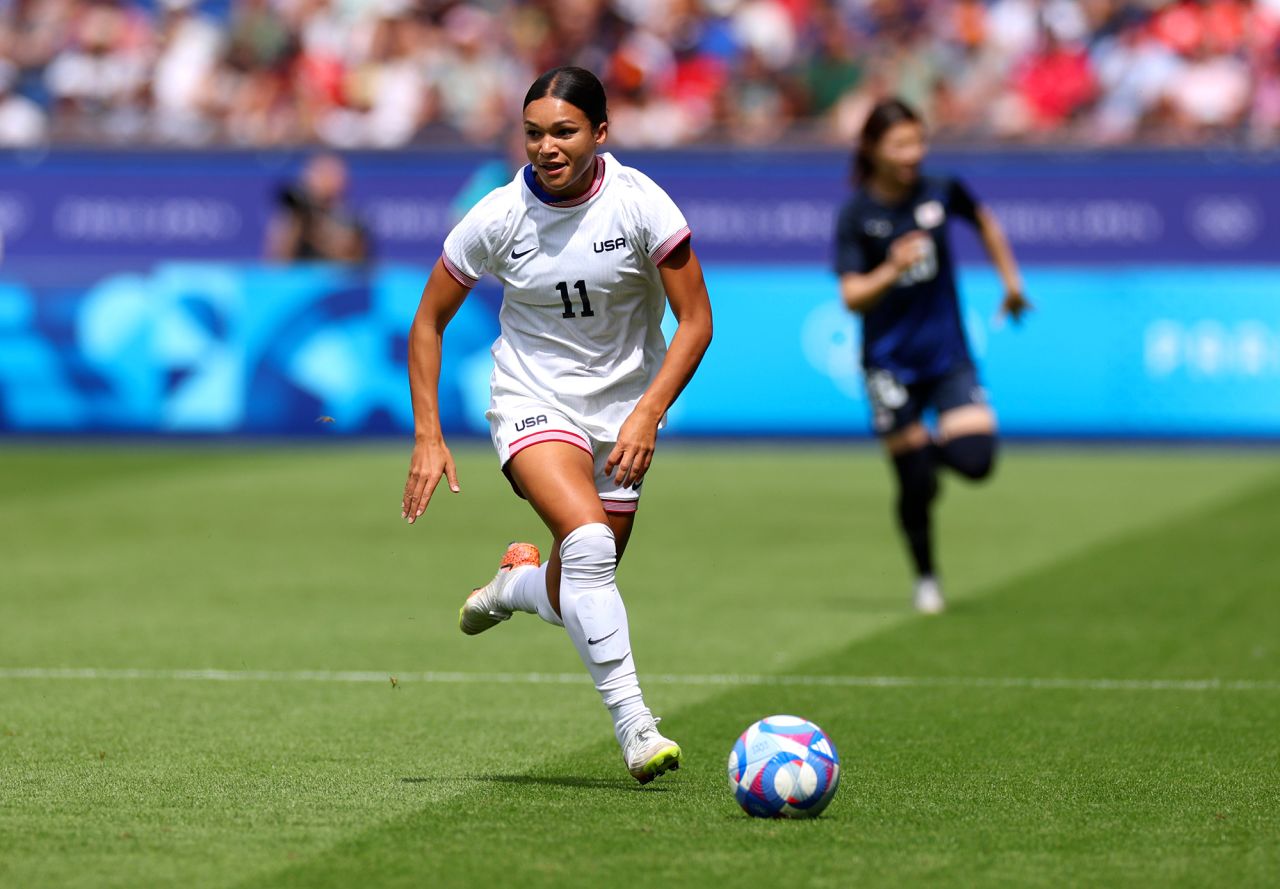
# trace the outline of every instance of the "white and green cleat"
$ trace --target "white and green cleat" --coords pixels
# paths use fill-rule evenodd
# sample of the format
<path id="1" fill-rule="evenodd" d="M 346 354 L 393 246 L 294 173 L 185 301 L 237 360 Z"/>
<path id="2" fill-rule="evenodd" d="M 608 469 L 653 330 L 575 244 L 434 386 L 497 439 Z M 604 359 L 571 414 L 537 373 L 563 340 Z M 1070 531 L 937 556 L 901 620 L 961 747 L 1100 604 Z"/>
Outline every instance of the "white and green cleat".
<path id="1" fill-rule="evenodd" d="M 665 772 L 677 770 L 680 764 L 681 752 L 679 745 L 659 733 L 656 727 L 658 720 L 653 720 L 644 724 L 630 734 L 622 746 L 623 758 L 631 774 L 641 785 L 646 784 Z"/>
<path id="2" fill-rule="evenodd" d="M 459 610 L 459 627 L 465 635 L 476 635 L 512 617 L 512 611 L 502 604 L 502 591 L 518 572 L 540 566 L 540 554 L 533 544 L 514 542 L 507 547 L 495 577 L 484 587 L 473 590 Z"/>

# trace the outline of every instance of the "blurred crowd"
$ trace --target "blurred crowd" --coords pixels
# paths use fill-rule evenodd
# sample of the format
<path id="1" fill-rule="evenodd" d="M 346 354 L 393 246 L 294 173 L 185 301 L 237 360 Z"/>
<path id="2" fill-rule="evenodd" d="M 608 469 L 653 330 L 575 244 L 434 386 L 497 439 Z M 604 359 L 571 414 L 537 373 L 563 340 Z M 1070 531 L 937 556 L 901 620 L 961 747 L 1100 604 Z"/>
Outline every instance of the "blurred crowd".
<path id="1" fill-rule="evenodd" d="M 421 144 L 496 145 L 518 138 L 517 111 L 526 86 L 542 69 L 576 63 L 600 73 L 610 91 L 611 137 L 617 145 L 661 147 L 704 142 L 848 144 L 874 99 L 896 93 L 923 110 L 937 138 L 948 142 L 1082 144 L 1276 144 L 1280 136 L 1280 0 L 563 0 L 0 0 L 0 145 L 79 144 L 273 147 L 322 144 L 340 148 L 391 148 Z"/>

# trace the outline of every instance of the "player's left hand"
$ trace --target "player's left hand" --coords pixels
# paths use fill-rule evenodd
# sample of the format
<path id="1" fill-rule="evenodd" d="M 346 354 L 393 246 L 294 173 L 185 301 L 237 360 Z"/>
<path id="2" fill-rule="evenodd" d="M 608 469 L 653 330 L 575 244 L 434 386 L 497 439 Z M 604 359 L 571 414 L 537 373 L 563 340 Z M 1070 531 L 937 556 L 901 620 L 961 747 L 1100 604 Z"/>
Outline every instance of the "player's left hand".
<path id="1" fill-rule="evenodd" d="M 1001 306 L 1000 312 L 1001 316 L 1008 316 L 1015 324 L 1020 323 L 1023 317 L 1027 312 L 1032 311 L 1034 307 L 1020 290 L 1008 290 Z"/>
<path id="2" fill-rule="evenodd" d="M 640 483 L 651 464 L 656 445 L 658 422 L 639 412 L 633 412 L 621 426 L 617 441 L 606 462 L 605 472 L 613 474 L 615 483 L 623 487 L 636 485 Z"/>

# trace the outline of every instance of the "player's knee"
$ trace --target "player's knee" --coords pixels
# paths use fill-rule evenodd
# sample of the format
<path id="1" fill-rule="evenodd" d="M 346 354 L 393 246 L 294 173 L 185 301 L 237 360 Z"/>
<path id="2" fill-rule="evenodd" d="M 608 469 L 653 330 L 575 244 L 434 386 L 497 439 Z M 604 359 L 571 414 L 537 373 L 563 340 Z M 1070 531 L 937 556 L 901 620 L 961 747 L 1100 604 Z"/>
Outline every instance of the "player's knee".
<path id="1" fill-rule="evenodd" d="M 621 660 L 629 654 L 630 646 L 625 608 L 614 580 L 616 565 L 616 540 L 609 526 L 602 523 L 590 523 L 577 527 L 565 537 L 560 550 L 562 569 L 561 603 L 564 622 L 584 659 L 597 664 L 603 664 Z"/>
<path id="2" fill-rule="evenodd" d="M 596 522 L 579 526 L 565 536 L 560 547 L 562 574 L 568 573 L 584 581 L 605 580 L 613 574 L 617 560 L 617 547 L 614 533 L 607 524 Z"/>
<path id="3" fill-rule="evenodd" d="M 959 474 L 971 480 L 981 480 L 990 476 L 994 469 L 996 452 L 996 437 L 989 434 L 976 434 L 956 437 L 939 446 L 944 463 Z"/>

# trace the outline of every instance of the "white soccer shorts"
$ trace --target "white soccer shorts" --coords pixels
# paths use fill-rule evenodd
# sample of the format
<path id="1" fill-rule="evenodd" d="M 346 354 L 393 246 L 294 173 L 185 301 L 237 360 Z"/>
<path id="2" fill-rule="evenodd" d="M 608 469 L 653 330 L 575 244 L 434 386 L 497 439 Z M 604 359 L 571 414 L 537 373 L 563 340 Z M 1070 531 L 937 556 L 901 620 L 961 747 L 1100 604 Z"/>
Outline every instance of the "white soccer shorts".
<path id="1" fill-rule="evenodd" d="M 518 496 L 525 497 L 509 473 L 508 465 L 511 458 L 528 447 L 547 442 L 563 442 L 579 448 L 593 457 L 595 484 L 605 512 L 613 514 L 628 514 L 636 512 L 640 496 L 639 486 L 618 486 L 612 473 L 606 473 L 605 464 L 616 443 L 595 438 L 584 431 L 560 409 L 544 402 L 495 400 L 486 415 L 490 422 L 492 440 L 503 471 Z"/>

